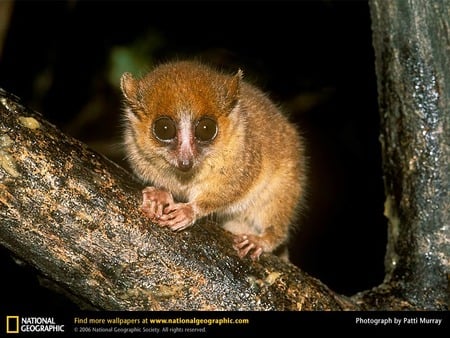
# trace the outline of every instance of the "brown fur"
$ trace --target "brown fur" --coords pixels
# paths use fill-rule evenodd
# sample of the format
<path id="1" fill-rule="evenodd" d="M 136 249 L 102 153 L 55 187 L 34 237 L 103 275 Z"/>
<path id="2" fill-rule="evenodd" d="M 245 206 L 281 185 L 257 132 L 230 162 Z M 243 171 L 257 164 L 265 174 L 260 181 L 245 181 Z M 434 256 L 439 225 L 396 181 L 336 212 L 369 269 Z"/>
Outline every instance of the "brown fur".
<path id="1" fill-rule="evenodd" d="M 256 260 L 262 252 L 280 251 L 287 243 L 290 225 L 294 222 L 298 208 L 302 203 L 305 190 L 306 179 L 303 143 L 295 127 L 261 91 L 242 80 L 242 71 L 234 75 L 226 75 L 194 61 L 180 61 L 163 64 L 139 80 L 127 73 L 123 75 L 121 85 L 126 101 L 125 146 L 129 160 L 136 174 L 147 183 L 154 187 L 144 191 L 143 211 L 156 222 L 177 231 L 193 224 L 198 218 L 214 214 L 222 220 L 225 228 L 236 235 L 235 247 L 241 256 L 249 255 Z M 193 154 L 193 164 L 190 170 L 184 171 L 177 167 L 181 149 L 175 145 L 170 147 L 156 139 L 152 133 L 152 125 L 156 118 L 163 115 L 171 117 L 180 129 L 182 119 L 191 123 L 204 115 L 217 120 L 218 130 L 216 138 L 206 145 L 201 145 L 193 138 L 190 148 Z"/>

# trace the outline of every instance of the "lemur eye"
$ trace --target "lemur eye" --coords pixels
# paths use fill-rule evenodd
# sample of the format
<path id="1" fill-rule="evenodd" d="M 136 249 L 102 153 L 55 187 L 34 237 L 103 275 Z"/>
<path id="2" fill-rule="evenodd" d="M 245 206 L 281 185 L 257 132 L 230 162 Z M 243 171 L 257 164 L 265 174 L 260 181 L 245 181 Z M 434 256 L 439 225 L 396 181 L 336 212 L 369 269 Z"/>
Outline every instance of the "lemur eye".
<path id="1" fill-rule="evenodd" d="M 154 121 L 153 126 L 153 133 L 156 137 L 158 139 L 162 141 L 169 141 L 175 138 L 177 133 L 176 130 L 176 126 L 174 121 L 168 117 L 161 117 Z"/>
<path id="2" fill-rule="evenodd" d="M 199 120 L 198 121 L 195 127 L 195 138 L 200 141 L 207 142 L 207 141 L 211 141 L 216 137 L 218 130 L 217 124 L 215 120 L 212 119 L 207 117 L 204 117 Z"/>

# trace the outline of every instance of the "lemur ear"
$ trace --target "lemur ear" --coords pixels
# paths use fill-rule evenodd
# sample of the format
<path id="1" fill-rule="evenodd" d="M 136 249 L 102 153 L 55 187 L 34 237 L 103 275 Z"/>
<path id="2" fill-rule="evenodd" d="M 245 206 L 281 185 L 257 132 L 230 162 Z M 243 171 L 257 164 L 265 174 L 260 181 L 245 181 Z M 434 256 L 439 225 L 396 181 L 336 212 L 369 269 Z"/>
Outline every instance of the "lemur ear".
<path id="1" fill-rule="evenodd" d="M 131 102 L 135 100 L 137 88 L 137 84 L 136 81 L 131 73 L 125 72 L 122 76 L 120 82 L 120 87 L 125 98 L 127 100 Z"/>
<path id="2" fill-rule="evenodd" d="M 227 108 L 231 111 L 237 104 L 239 100 L 240 94 L 240 89 L 241 83 L 243 76 L 243 72 L 240 68 L 238 71 L 232 78 L 228 85 L 226 96 L 227 100 Z"/>

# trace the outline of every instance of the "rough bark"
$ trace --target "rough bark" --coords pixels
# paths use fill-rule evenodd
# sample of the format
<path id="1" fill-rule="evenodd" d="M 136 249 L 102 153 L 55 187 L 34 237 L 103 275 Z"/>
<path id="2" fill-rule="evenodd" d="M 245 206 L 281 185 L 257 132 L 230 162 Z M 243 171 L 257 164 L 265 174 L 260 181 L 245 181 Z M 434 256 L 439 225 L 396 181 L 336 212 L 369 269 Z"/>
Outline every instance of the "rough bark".
<path id="1" fill-rule="evenodd" d="M 151 224 L 138 210 L 142 188 L 129 173 L 79 142 L 63 134 L 38 114 L 21 105 L 18 99 L 0 89 L 0 244 L 29 264 L 79 304 L 86 307 L 107 310 L 328 310 L 359 309 L 356 305 L 343 296 L 337 295 L 320 282 L 274 256 L 265 254 L 259 262 L 239 258 L 232 248 L 230 235 L 211 220 L 204 220 L 183 232 L 175 233 Z"/>
<path id="2" fill-rule="evenodd" d="M 378 84 L 379 106 L 381 117 L 381 138 L 386 199 L 385 213 L 389 221 L 388 243 L 385 261 L 386 275 L 384 285 L 358 296 L 366 305 L 378 308 L 392 308 L 392 298 L 397 299 L 399 308 L 447 309 L 449 299 L 448 282 L 450 267 L 450 169 L 450 6 L 447 0 L 425 1 L 418 0 L 402 1 L 371 0 L 370 4 Z"/>

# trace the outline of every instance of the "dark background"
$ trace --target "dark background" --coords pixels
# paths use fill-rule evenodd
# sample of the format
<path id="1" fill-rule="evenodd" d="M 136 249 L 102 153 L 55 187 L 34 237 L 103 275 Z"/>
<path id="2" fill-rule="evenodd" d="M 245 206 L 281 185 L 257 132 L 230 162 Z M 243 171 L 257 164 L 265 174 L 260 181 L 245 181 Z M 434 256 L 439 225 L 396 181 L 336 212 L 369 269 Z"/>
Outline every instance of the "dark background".
<path id="1" fill-rule="evenodd" d="M 0 87 L 21 97 L 26 104 L 37 110 L 58 127 L 126 167 L 120 148 L 120 124 L 121 100 L 118 84 L 121 72 L 130 71 L 138 75 L 152 68 L 155 64 L 174 58 L 196 57 L 230 71 L 243 68 L 246 79 L 260 87 L 288 113 L 305 137 L 310 169 L 310 193 L 308 207 L 294 233 L 291 248 L 292 262 L 339 293 L 350 295 L 380 284 L 385 276 L 383 262 L 386 243 L 386 221 L 383 215 L 384 200 L 379 135 L 374 59 L 371 38 L 369 6 L 366 1 L 218 2 L 80 2 L 76 1 L 38 2 L 15 2 L 5 45 L 0 56 Z M 0 249 L 0 258 L 3 286 L 0 290 L 0 306 L 10 308 L 48 310 L 77 308 L 62 296 L 41 287 L 34 272 L 28 267 L 17 265 L 5 249 Z"/>

